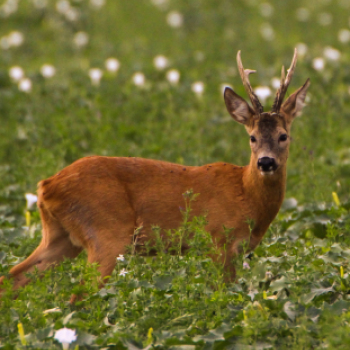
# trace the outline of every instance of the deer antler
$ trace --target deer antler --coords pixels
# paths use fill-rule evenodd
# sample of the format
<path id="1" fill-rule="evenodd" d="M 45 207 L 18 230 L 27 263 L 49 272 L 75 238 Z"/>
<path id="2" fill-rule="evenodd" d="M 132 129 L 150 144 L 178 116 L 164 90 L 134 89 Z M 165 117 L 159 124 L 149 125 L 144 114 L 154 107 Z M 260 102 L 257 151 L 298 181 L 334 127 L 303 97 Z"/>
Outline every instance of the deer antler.
<path id="1" fill-rule="evenodd" d="M 249 96 L 255 111 L 258 116 L 263 112 L 263 107 L 260 102 L 258 98 L 254 92 L 250 84 L 249 78 L 249 74 L 254 73 L 257 71 L 248 69 L 244 69 L 241 59 L 241 51 L 238 51 L 237 56 L 237 63 L 240 75 L 243 82 L 243 84 Z"/>
<path id="2" fill-rule="evenodd" d="M 286 93 L 290 82 L 293 76 L 296 65 L 297 59 L 297 49 L 295 48 L 294 54 L 291 65 L 287 72 L 287 76 L 285 76 L 285 71 L 284 66 L 282 66 L 281 77 L 280 87 L 276 93 L 276 95 L 274 103 L 272 107 L 272 112 L 279 113 L 279 111 Z"/>

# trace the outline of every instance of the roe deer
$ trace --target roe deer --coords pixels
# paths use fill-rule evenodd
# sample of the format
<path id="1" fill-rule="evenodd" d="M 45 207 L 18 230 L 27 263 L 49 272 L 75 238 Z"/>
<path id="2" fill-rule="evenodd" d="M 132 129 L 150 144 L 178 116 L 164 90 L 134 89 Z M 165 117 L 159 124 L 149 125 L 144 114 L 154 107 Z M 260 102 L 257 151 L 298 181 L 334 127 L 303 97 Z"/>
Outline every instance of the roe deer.
<path id="1" fill-rule="evenodd" d="M 183 193 L 190 189 L 201 195 L 192 204 L 192 215 L 207 215 L 207 229 L 220 248 L 224 245 L 223 227 L 233 228 L 231 244 L 226 248 L 225 268 L 234 279 L 235 270 L 231 263 L 232 257 L 238 253 L 242 242 L 246 241 L 249 249 L 254 249 L 259 243 L 278 212 L 284 198 L 286 181 L 286 166 L 289 150 L 291 125 L 294 117 L 301 113 L 309 84 L 309 79 L 282 104 L 285 95 L 295 69 L 297 54 L 296 50 L 286 77 L 282 67 L 281 82 L 271 112 L 263 112 L 263 107 L 251 87 L 248 76 L 255 71 L 243 68 L 239 51 L 237 55 L 238 68 L 245 88 L 251 100 L 252 107 L 229 87 L 225 89 L 224 98 L 227 109 L 235 121 L 244 125 L 250 137 L 251 156 L 249 165 L 242 167 L 221 162 L 200 166 L 185 166 L 161 161 L 136 158 L 91 156 L 80 159 L 53 176 L 38 183 L 38 202 L 42 223 L 42 241 L 33 253 L 25 260 L 11 269 L 9 273 L 14 282 L 14 290 L 30 281 L 25 274 L 36 269 L 42 271 L 66 258 L 75 258 L 83 249 L 87 250 L 89 263 L 97 263 L 102 279 L 111 274 L 115 266 L 117 255 L 125 253 L 126 246 L 131 244 L 135 229 L 140 228 L 143 238 L 152 242 L 152 225 L 158 225 L 163 229 L 175 229 L 181 224 L 182 218 L 179 208 L 183 203 Z M 253 227 L 249 226 L 248 219 L 253 223 Z"/>

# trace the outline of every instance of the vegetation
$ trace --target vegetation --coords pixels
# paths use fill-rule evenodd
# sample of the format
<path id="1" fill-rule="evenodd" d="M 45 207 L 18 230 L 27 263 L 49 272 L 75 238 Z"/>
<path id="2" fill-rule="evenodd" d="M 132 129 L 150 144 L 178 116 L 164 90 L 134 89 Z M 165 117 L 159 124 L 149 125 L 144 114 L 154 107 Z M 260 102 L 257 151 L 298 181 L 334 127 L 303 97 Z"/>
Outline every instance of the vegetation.
<path id="1" fill-rule="evenodd" d="M 211 261 L 217 250 L 204 230 L 205 217 L 188 218 L 194 194 L 188 193 L 184 196 L 183 225 L 169 235 L 185 237 L 191 233 L 190 250 L 182 257 L 176 249 L 170 254 L 159 239 L 156 257 L 141 257 L 131 252 L 120 258 L 111 279 L 104 289 L 98 291 L 96 266 L 87 266 L 85 253 L 47 272 L 41 280 L 34 274 L 32 283 L 20 290 L 17 299 L 13 298 L 10 282 L 5 283 L 6 290 L 0 302 L 0 349 L 60 349 L 64 345 L 54 338 L 56 330 L 66 327 L 73 330 L 78 338 L 67 346 L 71 349 L 252 349 L 348 349 L 350 345 L 350 284 L 349 280 L 350 232 L 350 103 L 349 2 L 345 0 L 300 1 L 216 0 L 137 0 L 119 1 L 87 0 L 31 1 L 1 0 L 0 5 L 0 219 L 0 275 L 6 275 L 11 267 L 29 255 L 41 240 L 40 221 L 37 208 L 26 208 L 25 193 L 35 193 L 36 183 L 81 157 L 91 154 L 146 157 L 193 165 L 222 161 L 243 165 L 249 162 L 249 141 L 243 127 L 233 122 L 226 112 L 222 96 L 222 85 L 231 85 L 238 94 L 246 97 L 236 66 L 235 55 L 240 49 L 245 67 L 257 69 L 257 74 L 251 78 L 252 86 L 267 86 L 272 92 L 265 102 L 267 108 L 272 105 L 274 77 L 279 77 L 281 65 L 289 65 L 295 46 L 299 48 L 299 59 L 289 94 L 311 77 L 308 105 L 293 125 L 286 200 L 280 214 L 255 252 L 236 257 L 237 283 L 224 283 L 221 266 Z M 72 307 L 68 301 L 73 291 L 83 298 Z"/>

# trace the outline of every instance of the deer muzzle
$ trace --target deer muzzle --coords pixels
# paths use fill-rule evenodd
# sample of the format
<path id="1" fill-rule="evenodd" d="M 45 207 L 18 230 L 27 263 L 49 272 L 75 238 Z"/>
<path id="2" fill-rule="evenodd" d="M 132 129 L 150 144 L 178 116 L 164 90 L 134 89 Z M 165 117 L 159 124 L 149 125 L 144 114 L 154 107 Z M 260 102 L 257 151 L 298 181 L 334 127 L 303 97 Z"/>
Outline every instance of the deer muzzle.
<path id="1" fill-rule="evenodd" d="M 274 172 L 277 168 L 277 164 L 274 158 L 266 157 L 262 157 L 258 159 L 258 163 L 257 165 L 262 175 L 270 175 L 274 173 Z"/>

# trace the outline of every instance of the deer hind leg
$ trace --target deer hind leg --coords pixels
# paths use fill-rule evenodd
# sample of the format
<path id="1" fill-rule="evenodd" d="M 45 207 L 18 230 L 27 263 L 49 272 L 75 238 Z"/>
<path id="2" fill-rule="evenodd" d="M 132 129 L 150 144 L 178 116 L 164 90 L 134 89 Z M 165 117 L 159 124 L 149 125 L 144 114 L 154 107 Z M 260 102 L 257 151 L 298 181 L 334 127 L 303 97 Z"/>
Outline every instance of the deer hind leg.
<path id="1" fill-rule="evenodd" d="M 116 258 L 121 254 L 126 254 L 126 247 L 131 244 L 133 232 L 134 232 L 134 225 L 126 225 L 114 224 L 113 227 L 107 228 L 108 227 L 102 228 L 102 226 L 97 230 L 99 239 L 89 243 L 87 248 L 88 258 L 88 263 L 92 264 L 97 263 L 97 269 L 100 274 L 99 279 L 99 288 L 103 287 L 112 273 L 116 265 Z M 82 297 L 74 294 L 71 296 L 70 303 L 73 304 Z M 90 233 L 93 228 L 90 227 Z M 84 284 L 84 280 L 80 283 Z"/>
<path id="2" fill-rule="evenodd" d="M 121 226 L 122 225 L 117 225 L 118 233 L 111 231 L 100 231 L 100 235 L 105 239 L 99 241 L 98 244 L 90 245 L 87 250 L 88 250 L 88 263 L 98 263 L 98 270 L 101 275 L 101 281 L 100 286 L 102 287 L 107 280 L 110 275 L 115 267 L 116 263 L 116 258 L 121 254 L 125 254 L 126 250 L 126 246 L 130 245 L 132 240 L 132 236 L 134 228 L 131 224 L 129 228 Z"/>
<path id="3" fill-rule="evenodd" d="M 27 284 L 31 279 L 25 274 L 32 272 L 36 269 L 39 271 L 44 271 L 49 267 L 62 261 L 66 258 L 74 258 L 82 251 L 82 247 L 74 246 L 70 240 L 67 232 L 63 228 L 58 221 L 49 214 L 43 206 L 40 206 L 40 213 L 43 227 L 42 232 L 42 241 L 32 254 L 25 260 L 11 269 L 9 273 L 14 282 L 13 287 L 15 290 Z M 0 283 L 3 281 L 3 277 Z"/>

